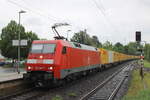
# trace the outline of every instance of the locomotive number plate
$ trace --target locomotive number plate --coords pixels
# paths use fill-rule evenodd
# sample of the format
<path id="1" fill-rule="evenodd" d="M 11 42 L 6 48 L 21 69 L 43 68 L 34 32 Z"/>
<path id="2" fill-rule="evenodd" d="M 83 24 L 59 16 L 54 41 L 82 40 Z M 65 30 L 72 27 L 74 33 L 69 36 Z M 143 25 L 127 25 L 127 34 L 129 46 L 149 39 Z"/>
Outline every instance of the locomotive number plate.
<path id="1" fill-rule="evenodd" d="M 37 63 L 43 63 L 43 60 L 37 60 Z"/>

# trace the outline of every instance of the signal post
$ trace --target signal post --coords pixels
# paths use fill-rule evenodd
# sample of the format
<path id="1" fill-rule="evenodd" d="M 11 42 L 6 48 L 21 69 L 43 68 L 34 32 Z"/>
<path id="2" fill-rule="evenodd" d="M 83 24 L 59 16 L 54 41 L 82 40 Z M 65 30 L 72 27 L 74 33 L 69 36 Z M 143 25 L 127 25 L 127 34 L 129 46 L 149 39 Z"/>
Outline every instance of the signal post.
<path id="1" fill-rule="evenodd" d="M 143 59 L 144 61 L 144 52 L 143 48 L 138 47 L 138 52 L 139 50 L 141 54 L 140 57 L 140 64 L 141 62 L 140 73 L 141 78 L 143 81 L 144 75 L 143 70 L 144 64 Z M 136 41 L 140 46 L 142 42 L 143 42 L 146 43 L 144 42 L 146 41 L 141 41 L 141 31 L 136 31 Z"/>

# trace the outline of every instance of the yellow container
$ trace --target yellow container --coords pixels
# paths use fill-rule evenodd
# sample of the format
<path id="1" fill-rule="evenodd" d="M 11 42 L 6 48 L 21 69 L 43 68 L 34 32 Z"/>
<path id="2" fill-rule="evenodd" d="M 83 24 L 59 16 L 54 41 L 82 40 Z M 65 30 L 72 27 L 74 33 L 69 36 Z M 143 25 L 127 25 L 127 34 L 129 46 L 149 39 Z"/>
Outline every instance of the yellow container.
<path id="1" fill-rule="evenodd" d="M 101 56 L 100 55 L 101 63 L 102 64 L 108 64 L 109 63 L 108 60 L 109 62 L 108 51 L 106 49 L 100 48 L 99 49 Z"/>
<path id="2" fill-rule="evenodd" d="M 114 56 L 113 54 L 114 60 L 112 61 L 116 62 L 119 61 L 119 53 L 118 52 L 114 52 Z"/>

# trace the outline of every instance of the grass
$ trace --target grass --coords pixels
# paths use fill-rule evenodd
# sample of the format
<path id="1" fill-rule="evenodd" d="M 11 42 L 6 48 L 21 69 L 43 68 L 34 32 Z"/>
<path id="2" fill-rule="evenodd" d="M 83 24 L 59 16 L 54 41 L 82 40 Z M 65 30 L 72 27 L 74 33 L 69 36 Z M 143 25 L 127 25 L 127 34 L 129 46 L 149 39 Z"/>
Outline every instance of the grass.
<path id="1" fill-rule="evenodd" d="M 125 97 L 123 100 L 150 100 L 150 96 L 149 93 L 150 95 L 150 90 L 148 89 L 140 91 L 139 92 L 136 96 Z"/>
<path id="2" fill-rule="evenodd" d="M 141 78 L 139 74 L 139 70 L 135 70 L 132 75 L 133 77 L 132 82 L 131 80 L 130 85 L 127 93 L 123 98 L 123 100 L 150 100 L 150 79 L 149 76 L 150 78 L 150 73 L 146 72 L 145 72 L 144 76 L 145 75 L 143 80 L 141 80 Z"/>
<path id="3" fill-rule="evenodd" d="M 150 68 L 150 62 L 149 62 L 145 60 L 144 61 L 144 67 L 146 67 Z"/>
<path id="4" fill-rule="evenodd" d="M 69 95 L 68 96 L 72 97 L 76 97 L 78 95 L 76 93 L 72 92 L 67 94 Z"/>
<path id="5" fill-rule="evenodd" d="M 63 99 L 60 95 L 56 95 L 56 96 L 51 99 L 53 100 L 63 100 Z"/>

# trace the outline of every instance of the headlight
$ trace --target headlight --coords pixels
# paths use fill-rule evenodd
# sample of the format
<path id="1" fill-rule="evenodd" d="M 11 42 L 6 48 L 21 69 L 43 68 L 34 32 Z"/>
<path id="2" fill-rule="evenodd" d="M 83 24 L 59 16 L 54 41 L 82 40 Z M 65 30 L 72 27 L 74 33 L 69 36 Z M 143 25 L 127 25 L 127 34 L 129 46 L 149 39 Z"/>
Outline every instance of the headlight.
<path id="1" fill-rule="evenodd" d="M 31 68 L 31 66 L 26 67 L 28 68 L 29 71 Z"/>
<path id="2" fill-rule="evenodd" d="M 48 67 L 49 70 L 53 70 L 53 67 Z"/>
<path id="3" fill-rule="evenodd" d="M 42 59 L 44 57 L 42 55 L 38 58 Z"/>

